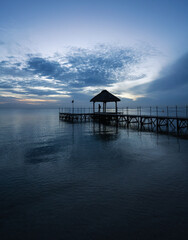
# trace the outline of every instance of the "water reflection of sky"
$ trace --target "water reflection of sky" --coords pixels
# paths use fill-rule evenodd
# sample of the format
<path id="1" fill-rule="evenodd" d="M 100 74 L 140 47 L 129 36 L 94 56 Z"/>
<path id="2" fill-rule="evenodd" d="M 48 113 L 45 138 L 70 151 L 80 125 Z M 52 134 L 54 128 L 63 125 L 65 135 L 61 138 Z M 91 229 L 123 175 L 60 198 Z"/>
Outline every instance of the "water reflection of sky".
<path id="1" fill-rule="evenodd" d="M 21 110 L 2 114 L 0 122 L 1 127 L 0 142 L 0 217 L 1 233 L 9 239 L 13 238 L 26 239 L 29 233 L 35 239 L 39 235 L 48 239 L 60 239 L 62 235 L 69 239 L 76 239 L 78 235 L 87 240 L 92 235 L 94 239 L 122 239 L 122 236 L 135 236 L 145 240 L 146 234 L 150 240 L 154 234 L 160 239 L 165 239 L 172 234 L 181 239 L 180 230 L 187 234 L 188 215 L 187 168 L 188 170 L 187 157 L 188 149 L 186 140 L 164 135 L 159 135 L 149 132 L 141 132 L 91 123 L 73 124 L 59 121 L 57 112 L 53 110 L 35 111 Z M 177 225 L 177 221 L 182 223 Z"/>

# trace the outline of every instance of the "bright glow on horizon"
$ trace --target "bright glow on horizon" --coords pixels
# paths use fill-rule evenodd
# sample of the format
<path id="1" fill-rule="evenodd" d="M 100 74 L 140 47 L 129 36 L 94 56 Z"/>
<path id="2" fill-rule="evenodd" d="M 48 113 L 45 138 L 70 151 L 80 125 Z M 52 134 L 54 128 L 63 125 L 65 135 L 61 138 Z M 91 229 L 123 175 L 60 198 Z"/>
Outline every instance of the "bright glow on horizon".
<path id="1" fill-rule="evenodd" d="M 57 102 L 57 100 L 51 100 L 37 99 L 20 99 L 17 101 L 22 102 L 34 102 L 32 103 L 39 102 Z"/>

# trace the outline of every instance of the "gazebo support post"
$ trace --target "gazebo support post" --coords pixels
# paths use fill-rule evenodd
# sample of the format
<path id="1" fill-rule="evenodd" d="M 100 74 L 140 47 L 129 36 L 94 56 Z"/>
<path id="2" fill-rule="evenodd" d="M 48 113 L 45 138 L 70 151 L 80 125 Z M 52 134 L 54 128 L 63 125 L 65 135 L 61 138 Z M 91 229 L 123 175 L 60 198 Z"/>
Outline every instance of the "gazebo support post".
<path id="1" fill-rule="evenodd" d="M 116 100 L 115 105 L 115 109 L 116 115 L 118 113 L 117 102 Z"/>
<path id="2" fill-rule="evenodd" d="M 106 111 L 106 104 L 107 103 L 103 102 L 103 113 L 107 112 Z"/>
<path id="3" fill-rule="evenodd" d="M 93 113 L 95 113 L 95 102 L 93 102 Z"/>

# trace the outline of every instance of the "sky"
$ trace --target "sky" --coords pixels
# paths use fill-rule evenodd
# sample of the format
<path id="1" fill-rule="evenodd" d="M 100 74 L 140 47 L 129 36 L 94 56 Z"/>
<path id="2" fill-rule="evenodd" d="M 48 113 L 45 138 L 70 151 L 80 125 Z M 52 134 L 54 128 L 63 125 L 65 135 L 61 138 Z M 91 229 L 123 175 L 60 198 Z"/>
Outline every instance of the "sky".
<path id="1" fill-rule="evenodd" d="M 74 98 L 75 106 L 89 106 L 89 100 L 96 94 L 105 89 L 118 96 L 121 100 L 121 106 L 176 105 L 188 105 L 188 0 L 94 0 L 71 0 L 67 1 L 61 0 L 37 0 L 30 1 L 24 0 L 0 0 L 0 108 L 17 107 L 56 107 L 69 106 Z"/>

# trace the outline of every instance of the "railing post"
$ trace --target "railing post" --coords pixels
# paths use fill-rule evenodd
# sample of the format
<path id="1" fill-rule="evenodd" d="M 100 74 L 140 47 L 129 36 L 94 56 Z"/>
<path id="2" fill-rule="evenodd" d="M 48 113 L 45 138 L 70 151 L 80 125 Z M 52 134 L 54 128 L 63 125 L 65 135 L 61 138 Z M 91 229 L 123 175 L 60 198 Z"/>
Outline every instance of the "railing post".
<path id="1" fill-rule="evenodd" d="M 157 122 L 156 120 L 157 128 L 157 133 L 159 129 L 159 127 L 158 114 L 158 106 L 156 106 L 156 110 L 157 120 L 156 118 Z"/>
<path id="2" fill-rule="evenodd" d="M 72 112 L 74 115 L 74 99 L 72 102 Z"/>
<path id="3" fill-rule="evenodd" d="M 141 105 L 140 107 L 140 117 L 141 115 Z"/>
<path id="4" fill-rule="evenodd" d="M 150 107 L 150 117 L 151 115 L 151 105 Z"/>

